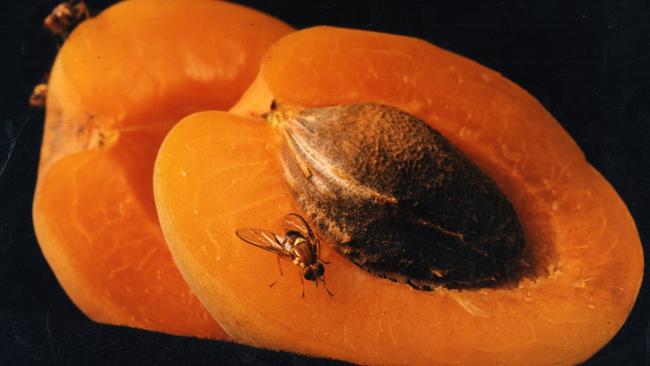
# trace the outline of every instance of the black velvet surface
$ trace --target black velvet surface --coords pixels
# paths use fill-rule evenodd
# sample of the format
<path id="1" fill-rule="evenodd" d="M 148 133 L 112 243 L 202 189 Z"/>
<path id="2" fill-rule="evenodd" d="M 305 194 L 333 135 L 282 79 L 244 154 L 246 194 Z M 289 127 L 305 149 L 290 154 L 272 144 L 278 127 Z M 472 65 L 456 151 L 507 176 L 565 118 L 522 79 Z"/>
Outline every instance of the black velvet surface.
<path id="1" fill-rule="evenodd" d="M 404 34 L 426 39 L 438 45 L 471 58 L 504 74 L 536 96 L 575 139 L 589 160 L 615 187 L 635 218 L 648 257 L 650 234 L 650 31 L 650 2 L 641 0 L 585 1 L 398 1 L 375 0 L 337 2 L 329 0 L 302 2 L 259 0 L 244 3 L 282 19 L 298 28 L 326 24 Z M 0 276 L 0 365 L 41 364 L 224 364 L 287 365 L 328 364 L 333 362 L 225 343 L 164 335 L 138 330 L 95 324 L 78 311 L 63 292 L 40 252 L 32 227 L 31 206 L 42 134 L 43 112 L 30 109 L 27 102 L 33 86 L 43 78 L 56 54 L 56 42 L 41 26 L 42 20 L 58 1 L 45 0 L 13 1 L 0 1 L 0 61 Z M 592 365 L 650 365 L 650 298 L 647 286 L 643 286 L 638 301 L 627 322 L 614 339 L 586 364 Z M 109 1 L 87 1 L 94 14 L 109 5 Z"/>

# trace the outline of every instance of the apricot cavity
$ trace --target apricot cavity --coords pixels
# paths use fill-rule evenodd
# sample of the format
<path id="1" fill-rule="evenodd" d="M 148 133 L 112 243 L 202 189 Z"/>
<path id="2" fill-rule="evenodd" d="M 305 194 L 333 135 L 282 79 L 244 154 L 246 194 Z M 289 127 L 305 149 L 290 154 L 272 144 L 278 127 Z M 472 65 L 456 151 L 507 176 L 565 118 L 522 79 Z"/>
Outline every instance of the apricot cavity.
<path id="1" fill-rule="evenodd" d="M 226 338 L 225 334 L 203 308 L 182 279 L 172 260 L 161 234 L 153 202 L 151 180 L 154 158 L 163 137 L 175 122 L 192 111 L 230 108 L 255 76 L 262 54 L 272 42 L 291 30 L 288 26 L 266 15 L 237 5 L 204 0 L 154 1 L 143 0 L 119 3 L 79 26 L 64 44 L 56 59 L 49 82 L 45 131 L 33 210 L 35 230 L 43 252 L 64 289 L 79 308 L 95 321 L 138 327 L 170 333 L 203 337 Z"/>
<path id="2" fill-rule="evenodd" d="M 341 359 L 364 364 L 575 364 L 587 359 L 613 337 L 630 312 L 640 286 L 643 264 L 641 244 L 632 218 L 612 187 L 588 164 L 578 147 L 546 110 L 526 92 L 494 71 L 419 40 L 384 34 L 323 27 L 296 32 L 281 39 L 267 52 L 256 80 L 231 112 L 204 112 L 187 117 L 172 129 L 161 146 L 154 169 L 154 193 L 163 231 L 180 271 L 209 311 L 234 339 L 253 345 Z M 325 242 L 322 251 L 331 298 L 325 291 L 308 286 L 303 300 L 298 277 L 288 260 L 282 263 L 286 275 L 280 278 L 274 255 L 239 241 L 234 232 L 241 227 L 258 227 L 281 233 L 282 216 L 290 212 L 301 212 L 283 176 L 278 144 L 271 126 L 261 118 L 274 100 L 281 105 L 315 107 L 364 102 L 384 103 L 416 116 L 438 130 L 489 175 L 510 200 L 522 224 L 526 242 L 524 254 L 531 266 L 531 273 L 511 288 L 488 288 L 461 291 L 439 288 L 427 293 L 368 274 L 335 251 L 333 242 Z"/>

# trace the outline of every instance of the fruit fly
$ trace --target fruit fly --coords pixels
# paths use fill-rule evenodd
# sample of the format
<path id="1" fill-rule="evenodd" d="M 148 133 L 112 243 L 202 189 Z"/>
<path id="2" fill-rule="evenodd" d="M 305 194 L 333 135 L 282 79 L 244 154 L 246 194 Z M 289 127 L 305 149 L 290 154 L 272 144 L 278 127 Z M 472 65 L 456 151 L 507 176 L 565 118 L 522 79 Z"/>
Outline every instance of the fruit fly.
<path id="1" fill-rule="evenodd" d="M 304 279 L 315 282 L 317 287 L 320 281 L 329 295 L 334 296 L 327 287 L 324 279 L 324 275 L 326 262 L 319 259 L 320 249 L 320 241 L 304 218 L 295 213 L 289 213 L 283 219 L 285 232 L 284 236 L 263 229 L 249 228 L 244 228 L 236 230 L 236 234 L 239 238 L 247 243 L 262 249 L 269 251 L 278 255 L 278 265 L 279 263 L 279 257 L 288 257 L 292 259 L 293 264 L 297 265 L 301 270 L 300 279 L 303 286 L 302 297 L 304 297 Z"/>

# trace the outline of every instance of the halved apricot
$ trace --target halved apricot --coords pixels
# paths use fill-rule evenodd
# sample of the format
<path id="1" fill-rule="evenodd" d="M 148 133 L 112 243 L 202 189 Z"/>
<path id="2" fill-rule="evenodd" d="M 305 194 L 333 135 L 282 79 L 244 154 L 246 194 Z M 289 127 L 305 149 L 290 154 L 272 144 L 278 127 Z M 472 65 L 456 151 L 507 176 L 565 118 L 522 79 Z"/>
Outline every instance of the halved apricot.
<path id="1" fill-rule="evenodd" d="M 643 254 L 634 221 L 616 192 L 586 161 L 581 151 L 553 117 L 529 94 L 494 71 L 422 41 L 393 35 L 324 27 L 316 27 L 288 35 L 276 43 L 265 56 L 258 77 L 231 112 L 203 112 L 188 117 L 175 126 L 163 142 L 154 168 L 154 194 L 163 232 L 179 268 L 204 305 L 234 339 L 257 346 L 336 358 L 364 364 L 540 364 L 574 364 L 584 361 L 610 340 L 622 325 L 635 302 L 642 278 Z M 461 290 L 438 288 L 429 293 L 368 274 L 336 251 L 325 235 L 321 257 L 327 261 L 325 275 L 333 297 L 308 282 L 302 299 L 300 273 L 289 261 L 281 261 L 284 277 L 279 275 L 275 255 L 241 241 L 234 233 L 238 228 L 255 227 L 282 234 L 282 217 L 290 212 L 302 213 L 288 187 L 282 170 L 274 128 L 260 117 L 273 103 L 300 108 L 367 102 L 387 104 L 420 118 L 447 137 L 497 183 L 514 207 L 526 235 L 525 253 L 534 269 L 514 287 Z"/>
<path id="2" fill-rule="evenodd" d="M 201 305 L 184 282 L 174 264 L 163 239 L 154 207 L 151 182 L 154 157 L 165 133 L 183 116 L 197 110 L 230 108 L 257 73 L 261 56 L 270 44 L 292 29 L 280 21 L 250 9 L 226 3 L 200 0 L 164 1 L 125 1 L 84 22 L 72 33 L 59 52 L 50 76 L 45 131 L 33 211 L 35 230 L 43 252 L 64 289 L 79 308 L 95 321 L 125 325 L 176 334 L 218 338 L 227 337 Z"/>

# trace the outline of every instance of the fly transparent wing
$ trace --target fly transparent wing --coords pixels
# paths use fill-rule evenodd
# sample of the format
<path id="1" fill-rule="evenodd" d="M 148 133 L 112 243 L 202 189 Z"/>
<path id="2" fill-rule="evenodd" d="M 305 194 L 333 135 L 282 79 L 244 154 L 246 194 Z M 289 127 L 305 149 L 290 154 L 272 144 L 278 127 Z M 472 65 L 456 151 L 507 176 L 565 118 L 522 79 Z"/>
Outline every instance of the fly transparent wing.
<path id="1" fill-rule="evenodd" d="M 235 233 L 240 239 L 254 246 L 274 253 L 283 256 L 291 257 L 290 253 L 285 250 L 280 242 L 281 238 L 269 231 L 261 229 L 249 228 L 244 228 L 240 229 L 237 229 Z"/>
<path id="2" fill-rule="evenodd" d="M 292 231 L 298 232 L 304 237 L 308 239 L 313 242 L 316 238 L 310 226 L 303 217 L 295 213 L 288 213 L 284 218 L 284 228 L 287 232 Z"/>

